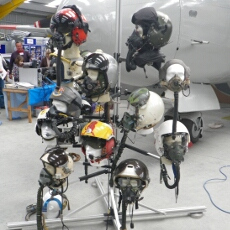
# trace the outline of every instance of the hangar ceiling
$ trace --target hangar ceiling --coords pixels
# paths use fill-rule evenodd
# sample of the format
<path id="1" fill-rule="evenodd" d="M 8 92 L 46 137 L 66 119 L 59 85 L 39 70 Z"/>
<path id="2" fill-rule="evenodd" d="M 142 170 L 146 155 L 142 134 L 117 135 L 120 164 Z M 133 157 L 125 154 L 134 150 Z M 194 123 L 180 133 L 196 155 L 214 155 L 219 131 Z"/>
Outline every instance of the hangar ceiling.
<path id="1" fill-rule="evenodd" d="M 15 9 L 13 9 L 13 12 L 17 12 L 17 13 L 33 15 L 44 17 L 53 15 L 56 11 L 58 3 L 58 1 L 46 0 L 26 0 L 28 1 L 23 1 L 25 2 L 21 4 Z M 14 5 L 22 1 L 16 0 L 0 0 L 0 6 L 4 6 L 6 7 L 8 6 L 13 8 Z M 46 6 L 51 3 L 52 3 L 53 1 L 54 3 L 53 7 Z M 55 2 L 57 2 L 56 4 L 55 6 Z"/>

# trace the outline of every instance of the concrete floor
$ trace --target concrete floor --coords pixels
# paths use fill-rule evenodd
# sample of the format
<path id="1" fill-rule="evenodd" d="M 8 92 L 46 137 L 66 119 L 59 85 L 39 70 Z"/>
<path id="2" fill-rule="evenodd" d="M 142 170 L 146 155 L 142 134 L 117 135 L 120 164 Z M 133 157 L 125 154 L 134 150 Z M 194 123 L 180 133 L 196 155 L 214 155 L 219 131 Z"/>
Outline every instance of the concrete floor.
<path id="1" fill-rule="evenodd" d="M 230 120 L 222 118 L 230 116 L 230 105 L 226 104 L 221 106 L 221 110 L 203 112 L 204 126 L 203 137 L 189 149 L 189 151 L 185 156 L 185 160 L 181 165 L 181 174 L 179 195 L 177 203 L 175 201 L 175 191 L 166 188 L 164 184 L 159 184 L 159 176 L 160 172 L 159 161 L 154 158 L 142 155 L 129 149 L 125 149 L 122 155 L 121 160 L 129 158 L 137 158 L 144 162 L 148 168 L 151 180 L 149 186 L 143 193 L 144 198 L 141 203 L 157 210 L 168 210 L 184 208 L 205 207 L 205 211 L 202 216 L 195 217 L 185 216 L 165 218 L 162 214 L 158 219 L 145 220 L 146 214 L 140 220 L 136 217 L 132 218 L 135 225 L 134 229 L 143 230 L 147 229 L 162 230 L 170 229 L 174 230 L 214 230 L 218 229 L 225 230 L 229 230 L 230 196 L 229 197 L 230 186 L 229 180 L 230 174 Z M 36 229 L 36 225 L 27 227 L 19 227 L 24 221 L 27 206 L 36 203 L 37 193 L 39 187 L 38 180 L 40 172 L 43 167 L 39 157 L 44 153 L 45 145 L 40 137 L 35 133 L 34 128 L 36 121 L 35 116 L 32 123 L 28 123 L 28 118 L 10 121 L 6 118 L 5 110 L 1 109 L 0 120 L 3 123 L 0 125 L 1 149 L 1 170 L 0 177 L 1 181 L 0 192 L 1 196 L 0 205 L 1 210 L 0 215 L 0 230 L 13 229 L 13 225 L 17 229 Z M 71 211 L 79 208 L 97 198 L 100 194 L 99 189 L 91 184 L 96 180 L 93 178 L 89 179 L 89 183 L 80 182 L 79 177 L 84 175 L 84 168 L 82 164 L 84 157 L 80 149 L 74 148 L 69 148 L 68 152 L 74 152 L 79 153 L 82 157 L 80 162 L 75 163 L 74 171 L 69 177 L 69 187 L 66 194 L 70 202 Z M 90 206 L 77 213 L 72 215 L 71 218 L 87 218 L 82 222 L 65 222 L 66 226 L 70 229 L 79 229 L 83 230 L 98 229 L 116 229 L 113 224 L 107 228 L 104 222 L 91 222 L 92 218 L 89 216 L 107 213 L 107 208 L 103 200 L 99 200 Z M 153 134 L 144 137 L 130 133 L 128 143 L 134 142 L 133 145 L 139 148 L 150 152 L 156 154 L 153 144 Z M 220 209 L 216 208 L 211 202 L 203 186 L 206 181 L 214 178 L 224 179 L 224 175 L 220 173 L 219 168 L 226 166 L 222 170 L 224 174 L 228 177 L 226 181 L 214 180 L 206 186 L 214 202 Z M 102 182 L 102 187 L 107 191 L 107 183 L 108 175 L 103 175 L 98 177 L 98 181 Z M 208 127 L 213 123 L 222 123 L 223 127 L 215 129 Z M 62 229 L 61 223 L 59 223 L 49 229 Z M 91 173 L 101 169 L 91 167 L 88 172 Z M 142 208 L 134 210 L 134 214 L 147 209 Z M 127 217 L 127 229 L 130 229 L 129 222 L 131 217 Z M 29 219 L 35 223 L 36 215 L 34 215 Z M 125 110 L 125 103 L 119 107 Z M 69 212 L 64 209 L 65 216 Z M 227 214 L 219 209 L 229 212 Z M 171 173 L 170 167 L 167 172 Z"/>

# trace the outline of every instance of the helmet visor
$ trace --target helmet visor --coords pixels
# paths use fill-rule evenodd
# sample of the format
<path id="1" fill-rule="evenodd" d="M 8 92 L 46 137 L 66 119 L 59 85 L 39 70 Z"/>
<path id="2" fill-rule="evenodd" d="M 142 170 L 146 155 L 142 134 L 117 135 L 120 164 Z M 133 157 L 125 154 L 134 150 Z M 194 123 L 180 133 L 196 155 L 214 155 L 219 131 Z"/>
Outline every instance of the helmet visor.
<path id="1" fill-rule="evenodd" d="M 87 136 L 83 136 L 83 138 L 81 139 L 83 139 L 82 143 L 84 146 L 88 145 L 95 149 L 99 149 L 103 148 L 106 144 L 106 140 L 104 139 L 93 137 Z"/>
<path id="2" fill-rule="evenodd" d="M 117 179 L 119 180 L 118 181 L 119 187 L 124 188 L 128 186 L 131 186 L 133 188 L 137 188 L 141 186 L 141 184 L 142 184 L 140 179 L 132 178 L 127 178 L 121 177 Z"/>

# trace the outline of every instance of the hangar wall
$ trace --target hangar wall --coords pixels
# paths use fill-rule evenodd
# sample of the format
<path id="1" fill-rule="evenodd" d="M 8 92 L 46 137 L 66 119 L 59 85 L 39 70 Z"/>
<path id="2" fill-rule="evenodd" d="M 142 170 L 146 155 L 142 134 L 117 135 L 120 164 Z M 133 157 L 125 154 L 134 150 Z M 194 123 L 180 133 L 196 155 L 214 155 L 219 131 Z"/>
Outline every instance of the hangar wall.
<path id="1" fill-rule="evenodd" d="M 0 19 L 0 24 L 8 24 L 25 25 L 33 25 L 35 21 L 36 21 L 47 17 L 43 16 L 40 16 L 40 15 L 24 13 L 12 12 L 1 20 Z M 0 28 L 0 32 L 7 34 L 11 33 L 13 31 L 9 30 L 1 30 Z"/>

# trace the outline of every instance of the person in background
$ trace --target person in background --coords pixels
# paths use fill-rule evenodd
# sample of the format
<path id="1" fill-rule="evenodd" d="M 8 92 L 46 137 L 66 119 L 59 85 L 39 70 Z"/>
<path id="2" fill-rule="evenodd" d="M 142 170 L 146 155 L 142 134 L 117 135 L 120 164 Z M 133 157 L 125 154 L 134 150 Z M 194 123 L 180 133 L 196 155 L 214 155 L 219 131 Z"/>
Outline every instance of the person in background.
<path id="1" fill-rule="evenodd" d="M 16 83 L 17 82 L 19 81 L 19 68 L 22 67 L 23 67 L 23 62 L 24 58 L 20 55 L 18 55 L 15 60 L 15 62 L 13 66 L 12 73 L 12 77 Z"/>
<path id="2" fill-rule="evenodd" d="M 0 108 L 5 108 L 3 97 L 4 79 L 5 81 L 7 77 L 8 67 L 7 63 L 1 53 L 0 54 Z M 1 120 L 0 122 L 0 126 L 2 124 Z"/>
<path id="3" fill-rule="evenodd" d="M 51 49 L 47 49 L 45 53 L 45 55 L 42 59 L 40 65 L 40 67 L 50 67 L 50 63 L 51 59 L 50 57 Z"/>
<path id="4" fill-rule="evenodd" d="M 1 59 L 0 57 L 0 60 L 2 60 L 3 67 L 7 72 L 9 69 L 8 65 L 6 61 L 0 52 Z"/>
<path id="5" fill-rule="evenodd" d="M 29 62 L 31 60 L 31 56 L 29 52 L 24 50 L 23 47 L 22 42 L 18 42 L 14 43 L 16 44 L 16 51 L 14 51 L 11 55 L 9 66 L 9 76 L 11 80 L 12 78 L 12 71 L 15 61 L 15 60 L 18 56 L 19 54 L 22 58 L 23 56 L 23 62 Z"/>

